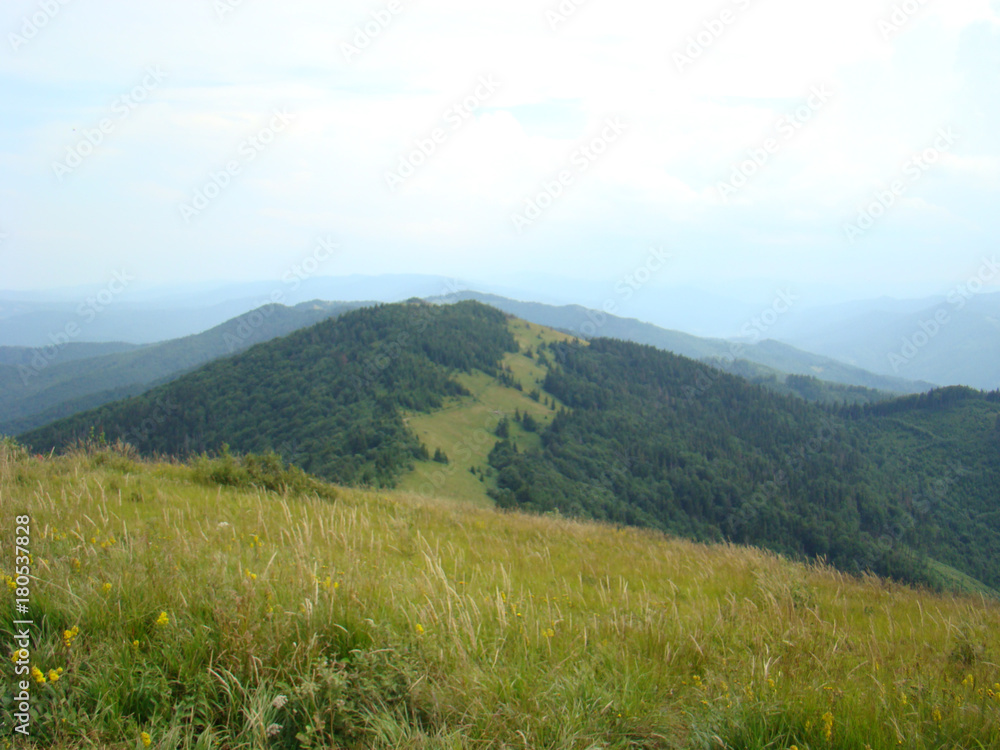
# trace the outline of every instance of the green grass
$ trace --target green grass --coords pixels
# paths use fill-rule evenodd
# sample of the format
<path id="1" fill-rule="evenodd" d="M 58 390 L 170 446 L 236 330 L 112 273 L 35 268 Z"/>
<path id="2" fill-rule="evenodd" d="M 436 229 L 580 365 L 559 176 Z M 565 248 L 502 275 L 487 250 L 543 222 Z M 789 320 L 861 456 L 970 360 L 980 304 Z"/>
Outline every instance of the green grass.
<path id="1" fill-rule="evenodd" d="M 522 386 L 522 390 L 503 385 L 498 380 L 480 372 L 456 375 L 456 379 L 470 392 L 469 396 L 451 399 L 440 409 L 428 414 L 411 413 L 406 416 L 407 425 L 427 447 L 431 456 L 438 447 L 449 457 L 447 466 L 431 461 L 417 462 L 413 471 L 399 479 L 398 488 L 437 497 L 465 500 L 487 507 L 494 505 L 486 492 L 492 485 L 487 457 L 497 440 L 495 433 L 498 422 L 506 415 L 511 421 L 511 433 L 521 449 L 536 449 L 542 447 L 538 434 L 526 432 L 512 421 L 516 411 L 532 414 L 541 428 L 550 423 L 560 404 L 547 394 L 543 396 L 556 406 L 547 406 L 529 397 L 533 389 L 539 389 L 548 371 L 526 352 L 536 353 L 539 345 L 574 338 L 543 327 L 515 319 L 508 323 L 520 347 L 520 352 L 507 354 L 502 362 Z M 472 468 L 482 472 L 482 476 L 471 472 Z"/>
<path id="2" fill-rule="evenodd" d="M 952 567 L 932 559 L 927 562 L 932 570 L 940 579 L 948 590 L 971 595 L 981 595 L 1000 600 L 1000 593 L 978 580 Z"/>
<path id="3" fill-rule="evenodd" d="M 206 483 L 204 467 L 135 461 L 127 452 L 103 447 L 40 460 L 5 442 L 0 445 L 0 506 L 5 525 L 0 576 L 13 574 L 13 519 L 31 516 L 33 665 L 44 671 L 63 669 L 58 681 L 32 682 L 32 742 L 18 745 L 41 748 L 140 748 L 145 731 L 153 748 L 768 748 L 785 750 L 1000 747 L 1000 673 L 997 666 L 1000 607 L 983 597 L 939 596 L 872 579 L 857 580 L 825 568 L 801 566 L 760 550 L 698 545 L 645 531 L 515 514 L 403 492 L 377 493 L 338 488 L 333 500 L 288 487 L 284 492 Z M 0 582 L 0 635 L 5 649 L 1 679 L 13 686 L 13 593 Z"/>

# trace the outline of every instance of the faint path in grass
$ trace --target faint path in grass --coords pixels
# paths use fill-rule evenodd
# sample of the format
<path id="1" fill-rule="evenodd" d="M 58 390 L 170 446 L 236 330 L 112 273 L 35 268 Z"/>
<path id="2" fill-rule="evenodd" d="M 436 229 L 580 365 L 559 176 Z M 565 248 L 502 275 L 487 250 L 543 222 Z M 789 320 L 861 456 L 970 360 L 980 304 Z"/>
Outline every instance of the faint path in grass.
<path id="1" fill-rule="evenodd" d="M 532 415 L 541 430 L 552 421 L 557 410 L 563 405 L 541 390 L 548 368 L 538 362 L 538 347 L 557 341 L 576 340 L 573 336 L 518 319 L 512 319 L 509 325 L 520 347 L 519 353 L 508 353 L 503 360 L 504 366 L 523 389 L 519 391 L 482 372 L 460 374 L 455 378 L 469 391 L 470 395 L 449 400 L 442 408 L 431 413 L 406 413 L 406 424 L 426 446 L 431 456 L 439 447 L 449 458 L 447 465 L 432 461 L 418 461 L 413 471 L 403 476 L 397 486 L 401 489 L 447 498 L 471 501 L 479 505 L 492 506 L 487 490 L 495 484 L 486 458 L 498 439 L 495 432 L 498 423 L 505 415 L 510 421 L 510 434 L 521 450 L 541 448 L 539 434 L 525 431 L 514 420 L 515 412 Z M 537 389 L 541 395 L 539 402 L 532 399 L 529 394 Z"/>

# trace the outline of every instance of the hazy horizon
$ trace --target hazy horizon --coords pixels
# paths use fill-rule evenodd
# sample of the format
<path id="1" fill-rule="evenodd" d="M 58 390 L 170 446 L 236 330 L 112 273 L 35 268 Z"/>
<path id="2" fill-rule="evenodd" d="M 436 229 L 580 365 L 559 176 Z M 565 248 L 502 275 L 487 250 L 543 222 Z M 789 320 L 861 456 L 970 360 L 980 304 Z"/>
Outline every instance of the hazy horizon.
<path id="1" fill-rule="evenodd" d="M 651 276 L 647 290 L 692 287 L 752 302 L 792 284 L 815 305 L 889 295 L 901 299 L 944 293 L 978 274 L 996 236 L 1000 158 L 996 69 L 1000 37 L 1000 4 L 981 0 L 943 4 L 850 2 L 821 7 L 739 0 L 666 8 L 635 4 L 553 3 L 351 2 L 333 8 L 311 0 L 276 7 L 242 0 L 185 0 L 159 7 L 16 0 L 0 11 L 6 35 L 0 61 L 4 118 L 0 151 L 0 290 L 25 291 L 109 283 L 117 272 L 131 276 L 137 289 L 184 283 L 222 283 L 277 279 L 313 257 L 318 277 L 417 273 L 524 287 L 517 278 L 574 279 L 580 286 L 613 286 L 658 251 L 670 256 Z"/>

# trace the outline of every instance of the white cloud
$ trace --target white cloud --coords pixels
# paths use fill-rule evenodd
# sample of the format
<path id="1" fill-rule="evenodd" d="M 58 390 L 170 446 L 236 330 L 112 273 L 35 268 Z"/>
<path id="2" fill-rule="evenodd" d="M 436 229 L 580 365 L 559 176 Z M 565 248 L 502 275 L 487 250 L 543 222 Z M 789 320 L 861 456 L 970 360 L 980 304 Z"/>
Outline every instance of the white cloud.
<path id="1" fill-rule="evenodd" d="M 729 259 L 732 274 L 758 271 L 746 257 L 780 257 L 795 250 L 795 268 L 825 267 L 841 222 L 944 125 L 970 134 L 937 166 L 950 194 L 915 192 L 924 221 L 942 229 L 957 221 L 993 238 L 998 222 L 966 193 L 996 190 L 1000 143 L 981 123 L 983 104 L 996 97 L 993 78 L 973 78 L 955 66 L 989 53 L 968 42 L 969 29 L 999 23 L 988 0 L 928 3 L 885 42 L 878 27 L 897 3 L 858 0 L 813 5 L 789 0 L 670 3 L 589 1 L 553 32 L 538 1 L 399 0 L 401 8 L 350 64 L 340 48 L 389 2 L 297 0 L 282 5 L 246 0 L 220 20 L 212 0 L 183 0 L 155 6 L 108 1 L 67 3 L 34 39 L 0 58 L 0 80 L 7 91 L 0 162 L 0 223 L 10 235 L 2 259 L 7 286 L 69 283 L 93 275 L 125 256 L 154 273 L 188 278 L 184 258 L 206 274 L 237 268 L 245 278 L 273 273 L 269 258 L 280 249 L 283 227 L 294 238 L 338 230 L 355 246 L 351 268 L 376 273 L 391 266 L 436 273 L 460 256 L 467 272 L 488 276 L 513 262 L 588 269 L 556 260 L 569 245 L 601 258 L 610 236 L 628 241 L 682 230 L 693 254 L 707 242 Z M 628 130 L 524 237 L 509 231 L 508 215 L 557 172 L 610 115 L 628 122 Z M 75 142 L 72 127 L 91 128 L 150 65 L 161 65 L 169 77 L 63 186 L 51 179 L 51 162 Z M 180 224 L 176 207 L 237 153 L 241 143 L 265 126 L 274 107 L 287 107 L 297 117 L 190 227 Z M 495 75 L 501 87 L 394 193 L 384 175 L 443 121 L 448 108 L 473 90 L 480 75 Z M 774 136 L 782 147 L 737 196 L 721 205 L 715 189 L 736 165 Z M 829 86 L 835 96 L 791 138 L 777 136 L 776 123 L 802 106 L 815 86 Z M 893 233 L 911 213 L 906 208 L 881 228 L 881 254 L 903 253 L 913 236 Z M 0 28 L 16 32 L 38 3 L 14 0 L 4 5 Z M 61 246 L 39 231 L 42 224 L 68 232 L 75 247 Z M 691 54 L 693 38 L 698 57 L 678 72 L 674 53 Z M 73 253 L 61 277 L 49 261 Z M 713 278 L 714 261 L 703 266 L 706 280 Z"/>

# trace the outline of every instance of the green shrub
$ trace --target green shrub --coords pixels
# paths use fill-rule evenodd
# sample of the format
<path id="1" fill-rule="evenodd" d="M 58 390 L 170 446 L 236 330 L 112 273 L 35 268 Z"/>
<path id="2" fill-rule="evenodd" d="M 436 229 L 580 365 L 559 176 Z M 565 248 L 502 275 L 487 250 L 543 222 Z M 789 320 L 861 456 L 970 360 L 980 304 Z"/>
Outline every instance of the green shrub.
<path id="1" fill-rule="evenodd" d="M 309 475 L 298 467 L 286 464 L 279 454 L 271 452 L 241 456 L 232 454 L 228 445 L 223 444 L 221 455 L 213 457 L 203 454 L 192 460 L 191 464 L 196 480 L 203 484 L 224 486 L 236 488 L 260 489 L 281 494 L 313 494 L 330 499 L 336 499 L 336 492 L 333 487 Z"/>

